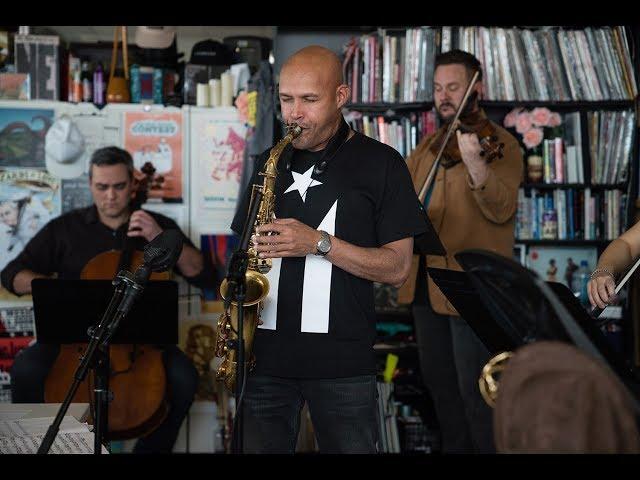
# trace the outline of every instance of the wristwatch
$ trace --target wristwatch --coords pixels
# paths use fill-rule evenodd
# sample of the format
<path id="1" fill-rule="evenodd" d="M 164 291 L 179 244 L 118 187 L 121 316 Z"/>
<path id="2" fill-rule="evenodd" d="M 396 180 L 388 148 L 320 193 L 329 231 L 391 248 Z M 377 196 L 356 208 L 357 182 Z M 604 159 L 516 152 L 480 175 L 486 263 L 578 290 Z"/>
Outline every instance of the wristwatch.
<path id="1" fill-rule="evenodd" d="M 317 242 L 315 255 L 324 256 L 328 254 L 332 246 L 330 236 L 326 231 L 320 230 L 321 237 L 319 241 Z"/>

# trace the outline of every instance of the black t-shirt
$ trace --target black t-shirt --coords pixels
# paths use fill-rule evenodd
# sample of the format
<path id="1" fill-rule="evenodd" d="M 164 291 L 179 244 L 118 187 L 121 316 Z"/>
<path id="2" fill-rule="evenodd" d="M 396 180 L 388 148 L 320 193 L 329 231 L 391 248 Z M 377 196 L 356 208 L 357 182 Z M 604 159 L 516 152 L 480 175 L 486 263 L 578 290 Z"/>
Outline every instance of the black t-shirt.
<path id="1" fill-rule="evenodd" d="M 373 283 L 332 265 L 328 259 L 313 255 L 304 257 L 272 259 L 272 268 L 268 275 L 270 289 L 261 316 L 264 323 L 256 331 L 253 349 L 256 356 L 256 373 L 275 376 L 305 378 L 333 378 L 376 373 L 373 346 L 375 339 L 375 319 Z M 275 190 L 276 200 L 275 212 L 277 218 L 295 218 L 315 229 L 321 229 L 340 239 L 360 247 L 374 248 L 425 232 L 428 227 L 420 208 L 405 161 L 395 149 L 358 133 L 340 147 L 324 172 L 316 176 L 312 169 L 323 153 L 294 150 L 289 172 L 284 161 L 279 161 Z M 231 227 L 236 233 L 241 233 L 249 206 L 250 186 L 243 197 Z M 259 158 L 250 184 L 262 184 L 262 177 L 256 174 L 261 171 L 268 156 L 268 150 Z"/>

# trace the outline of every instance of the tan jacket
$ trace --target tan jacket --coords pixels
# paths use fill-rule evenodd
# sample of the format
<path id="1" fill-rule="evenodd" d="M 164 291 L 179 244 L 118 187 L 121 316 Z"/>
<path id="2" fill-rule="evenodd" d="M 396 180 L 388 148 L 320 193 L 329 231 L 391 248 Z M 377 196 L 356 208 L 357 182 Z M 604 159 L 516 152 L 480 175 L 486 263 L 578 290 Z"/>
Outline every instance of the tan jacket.
<path id="1" fill-rule="evenodd" d="M 453 255 L 462 250 L 473 248 L 489 250 L 511 258 L 513 250 L 515 218 L 518 188 L 521 182 L 524 167 L 521 149 L 517 141 L 508 131 L 493 123 L 497 130 L 498 142 L 504 142 L 503 158 L 497 158 L 489 164 L 489 174 L 484 184 L 473 187 L 465 165 L 462 161 L 448 169 L 439 166 L 427 213 L 447 252 L 446 257 L 426 255 L 426 266 L 456 270 L 462 270 Z M 413 180 L 415 191 L 419 193 L 436 156 L 428 148 L 437 134 L 433 134 L 423 139 L 406 161 Z M 430 302 L 435 312 L 442 314 L 459 315 L 432 280 L 427 281 Z M 412 303 L 415 293 L 419 256 L 414 254 L 411 271 L 408 279 L 398 292 L 398 302 L 403 303 Z"/>

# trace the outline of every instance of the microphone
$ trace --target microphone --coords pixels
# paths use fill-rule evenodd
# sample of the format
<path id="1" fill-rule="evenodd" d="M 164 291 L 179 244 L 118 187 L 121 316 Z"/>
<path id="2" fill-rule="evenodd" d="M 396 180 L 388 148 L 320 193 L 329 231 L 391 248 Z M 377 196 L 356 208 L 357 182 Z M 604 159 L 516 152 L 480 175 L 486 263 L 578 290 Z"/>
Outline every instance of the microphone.
<path id="1" fill-rule="evenodd" d="M 177 229 L 169 229 L 161 232 L 144 247 L 144 263 L 136 271 L 134 275 L 136 283 L 143 285 L 147 282 L 152 272 L 163 272 L 171 269 L 176 263 L 182 251 L 183 245 L 183 240 L 182 235 Z"/>
<path id="2" fill-rule="evenodd" d="M 126 286 L 125 292 L 116 313 L 116 319 L 111 330 L 114 331 L 120 320 L 129 312 L 138 296 L 142 293 L 147 282 L 152 272 L 162 272 L 168 270 L 174 266 L 183 248 L 183 242 L 182 235 L 177 229 L 169 229 L 163 231 L 144 247 L 144 264 L 138 268 L 133 275 L 125 271 L 120 273 L 119 278 L 125 282 Z"/>
<path id="3" fill-rule="evenodd" d="M 175 229 L 169 229 L 163 231 L 144 247 L 144 263 L 150 267 L 152 271 L 161 272 L 171 269 L 177 261 L 182 251 L 183 245 L 182 233 Z"/>

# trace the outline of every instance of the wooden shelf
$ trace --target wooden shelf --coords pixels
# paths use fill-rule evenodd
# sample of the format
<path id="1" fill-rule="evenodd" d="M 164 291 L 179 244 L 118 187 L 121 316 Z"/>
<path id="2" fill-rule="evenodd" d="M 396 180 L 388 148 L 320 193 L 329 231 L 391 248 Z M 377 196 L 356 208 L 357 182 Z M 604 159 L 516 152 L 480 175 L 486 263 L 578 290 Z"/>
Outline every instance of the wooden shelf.
<path id="1" fill-rule="evenodd" d="M 611 110 L 622 109 L 629 109 L 634 107 L 635 102 L 632 100 L 616 100 L 594 101 L 491 101 L 488 100 L 484 101 L 480 101 L 480 105 L 484 108 L 502 108 L 527 107 L 548 107 L 552 109 L 569 110 L 594 110 L 607 109 Z"/>
<path id="2" fill-rule="evenodd" d="M 611 190 L 615 189 L 622 190 L 626 190 L 627 186 L 627 183 L 615 184 L 597 184 L 575 183 L 561 183 L 557 184 L 539 183 L 523 183 L 520 188 L 532 188 L 544 190 L 567 189 L 582 189 L 589 188 L 593 190 Z"/>
<path id="3" fill-rule="evenodd" d="M 583 240 L 579 239 L 571 240 L 561 240 L 539 239 L 515 239 L 516 244 L 532 245 L 547 246 L 599 246 L 606 245 L 612 242 L 614 240 Z"/>
<path id="4" fill-rule="evenodd" d="M 635 102 L 631 100 L 580 101 L 496 101 L 484 100 L 479 102 L 481 107 L 487 109 L 511 109 L 517 107 L 548 107 L 552 109 L 565 110 L 617 110 L 634 108 Z M 401 103 L 403 102 L 389 103 L 380 102 L 374 103 L 368 103 L 360 102 L 347 104 L 344 108 L 355 110 L 379 111 L 394 110 L 423 110 L 432 108 L 434 104 L 433 100 L 428 102 L 419 102 Z"/>
<path id="5" fill-rule="evenodd" d="M 389 110 L 394 111 L 400 110 L 404 111 L 419 110 L 426 110 L 433 107 L 433 102 L 422 102 L 400 103 L 386 103 L 381 102 L 377 103 L 348 103 L 344 108 L 351 110 L 359 110 L 368 111 L 385 112 Z"/>
<path id="6" fill-rule="evenodd" d="M 376 352 L 385 353 L 391 353 L 410 352 L 417 351 L 417 343 L 413 342 L 381 341 L 377 341 L 373 347 Z"/>

